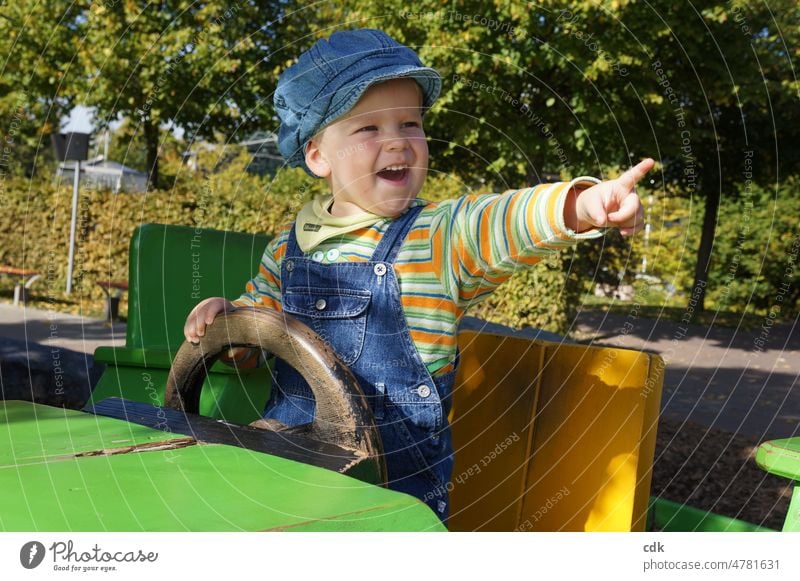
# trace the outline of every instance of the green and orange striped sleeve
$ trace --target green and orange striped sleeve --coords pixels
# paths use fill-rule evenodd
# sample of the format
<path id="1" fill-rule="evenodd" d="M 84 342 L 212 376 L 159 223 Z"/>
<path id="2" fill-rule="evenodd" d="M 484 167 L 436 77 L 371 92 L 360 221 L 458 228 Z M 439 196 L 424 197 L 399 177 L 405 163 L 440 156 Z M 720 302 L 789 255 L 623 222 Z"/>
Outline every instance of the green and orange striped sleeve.
<path id="1" fill-rule="evenodd" d="M 280 261 L 285 253 L 289 234 L 293 225 L 286 225 L 274 239 L 269 242 L 262 256 L 258 272 L 253 279 L 247 282 L 244 293 L 237 299 L 232 302 L 237 306 L 253 306 L 271 308 L 281 312 L 280 269 Z"/>
<path id="2" fill-rule="evenodd" d="M 579 240 L 601 236 L 604 232 L 600 229 L 578 234 L 566 227 L 564 220 L 564 205 L 570 188 L 584 189 L 599 182 L 594 178 L 583 177 L 567 182 L 543 184 L 530 188 L 508 191 L 502 194 L 471 195 L 439 204 L 441 215 L 433 221 L 433 245 L 444 248 L 442 269 L 443 283 L 460 308 L 466 308 L 485 298 L 517 270 L 535 264 L 547 256 L 573 245 Z"/>

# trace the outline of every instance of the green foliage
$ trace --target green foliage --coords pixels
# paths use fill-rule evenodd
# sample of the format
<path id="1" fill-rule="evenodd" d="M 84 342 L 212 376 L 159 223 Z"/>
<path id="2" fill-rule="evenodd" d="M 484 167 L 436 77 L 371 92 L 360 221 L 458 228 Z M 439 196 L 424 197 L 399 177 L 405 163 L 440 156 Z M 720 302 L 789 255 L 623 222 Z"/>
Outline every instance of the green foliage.
<path id="1" fill-rule="evenodd" d="M 626 166 L 644 156 L 656 157 L 663 169 L 659 181 L 706 206 L 708 216 L 716 213 L 716 200 L 735 191 L 749 152 L 754 154 L 748 171 L 763 184 L 800 171 L 800 124 L 775 121 L 800 117 L 799 86 L 793 63 L 800 54 L 800 5 L 794 0 L 777 0 L 767 3 L 713 0 L 701 4 L 668 0 L 604 2 L 585 0 L 548 0 L 534 4 L 470 0 L 456 2 L 388 0 L 379 4 L 343 1 L 327 20 L 334 29 L 344 22 L 365 21 L 388 32 L 419 51 L 422 61 L 440 70 L 444 81 L 443 94 L 425 125 L 433 140 L 431 167 L 458 173 L 468 182 L 493 184 L 494 190 L 540 182 L 544 173 L 601 175 L 604 167 Z M 715 223 L 709 220 L 691 253 L 702 265 L 709 264 Z M 709 276 L 701 267 L 695 274 L 700 283 Z"/>
<path id="2" fill-rule="evenodd" d="M 481 304 L 476 307 L 470 314 L 489 321 L 517 328 L 530 326 L 563 334 L 567 334 L 579 293 L 579 287 L 573 278 L 565 275 L 570 255 L 563 253 L 551 257 L 541 262 L 532 268 L 519 271 Z"/>
<path id="3" fill-rule="evenodd" d="M 34 296 L 45 297 L 52 307 L 98 313 L 102 311 L 102 292 L 94 283 L 99 280 L 128 279 L 128 243 L 135 227 L 144 223 L 189 224 L 205 228 L 230 229 L 254 232 L 273 232 L 293 216 L 305 200 L 320 191 L 320 182 L 311 179 L 301 170 L 282 171 L 271 183 L 242 171 L 249 157 L 241 153 L 217 173 L 189 172 L 174 160 L 167 164 L 167 170 L 175 173 L 176 186 L 169 191 L 156 191 L 145 194 L 113 194 L 108 191 L 82 186 L 78 212 L 77 239 L 73 290 L 75 295 L 69 299 L 62 293 L 65 286 L 72 192 L 70 187 L 54 187 L 51 180 L 26 180 L 19 178 L 8 180 L 4 209 L 0 214 L 0 230 L 4 233 L 0 253 L 0 263 L 42 271 L 45 276 L 33 288 Z M 6 289 L 11 281 L 4 279 Z"/>
<path id="4" fill-rule="evenodd" d="M 737 198 L 721 205 L 714 250 L 714 262 L 709 280 L 709 296 L 716 308 L 741 312 L 747 311 L 762 314 L 773 312 L 775 317 L 788 320 L 800 314 L 800 230 L 797 225 L 800 214 L 800 199 L 797 195 L 798 179 L 787 180 L 778 190 L 741 187 L 737 193 Z"/>
<path id="5" fill-rule="evenodd" d="M 532 5 L 506 2 L 421 0 L 410 5 L 402 0 L 388 0 L 379 4 L 350 1 L 332 3 L 320 17 L 333 28 L 324 27 L 326 34 L 360 21 L 384 30 L 417 50 L 424 62 L 438 69 L 444 80 L 443 94 L 425 125 L 438 143 L 432 148 L 434 167 L 494 183 L 496 189 L 538 181 L 542 173 L 598 174 L 602 168 L 614 165 L 627 166 L 633 157 L 658 156 L 667 170 L 666 178 L 688 188 L 702 176 L 707 176 L 707 188 L 716 186 L 718 176 L 736 179 L 741 170 L 737 153 L 746 147 L 759 151 L 758 175 L 769 177 L 774 170 L 775 132 L 787 147 L 799 137 L 796 123 L 774 126 L 770 100 L 783 103 L 782 115 L 800 114 L 796 96 L 800 87 L 792 71 L 800 33 L 800 9 L 794 0 L 777 0 L 768 4 L 718 0 L 704 3 L 702 11 L 689 2 L 598 2 L 586 0 L 549 0 Z M 781 156 L 782 163 L 798 169 L 798 155 Z M 688 166 L 705 169 L 690 180 L 682 171 Z M 681 149 L 688 134 L 692 146 L 687 158 Z"/>
<path id="6" fill-rule="evenodd" d="M 117 194 L 85 187 L 81 187 L 73 298 L 64 296 L 71 206 L 71 187 L 55 188 L 50 181 L 12 180 L 8 206 L 0 214 L 0 227 L 6 241 L 0 248 L 0 263 L 40 270 L 46 275 L 33 288 L 34 296 L 45 300 L 47 307 L 102 313 L 104 296 L 95 281 L 127 279 L 128 242 L 135 227 L 144 223 L 185 224 L 206 228 L 252 232 L 274 233 L 293 219 L 305 202 L 325 191 L 325 181 L 312 179 L 301 169 L 282 170 L 271 180 L 244 171 L 250 157 L 244 151 L 234 156 L 219 147 L 200 156 L 200 171 L 190 172 L 175 159 L 166 161 L 165 170 L 174 176 L 174 187 L 169 191 L 156 191 L 145 194 Z M 565 287 L 562 262 L 570 260 L 568 254 L 519 272 L 484 303 L 475 308 L 474 313 L 495 322 L 519 327 L 530 325 L 564 333 L 568 323 L 566 304 L 574 304 L 575 285 Z M 429 177 L 421 197 L 432 201 L 452 198 L 470 192 L 459 179 L 447 174 L 434 174 Z M 10 280 L 2 282 L 9 293 Z"/>
<path id="7" fill-rule="evenodd" d="M 102 124 L 108 124 L 118 116 L 125 116 L 143 136 L 147 147 L 148 167 L 157 176 L 159 129 L 163 126 L 180 126 L 192 140 L 197 138 L 216 139 L 222 134 L 248 133 L 272 117 L 270 88 L 275 82 L 275 70 L 286 58 L 278 48 L 284 45 L 284 34 L 297 34 L 306 25 L 270 27 L 266 33 L 261 27 L 277 21 L 282 9 L 280 2 L 230 2 L 218 0 L 200 3 L 169 0 L 143 7 L 135 3 L 94 3 L 85 11 L 79 29 L 91 49 L 78 51 L 77 56 L 84 75 L 86 90 L 81 96 L 85 104 L 96 107 Z"/>
<path id="8" fill-rule="evenodd" d="M 800 270 L 799 266 L 800 234 L 796 219 L 800 212 L 800 200 L 796 194 L 798 178 L 790 178 L 777 190 L 745 184 L 723 198 L 721 202 L 707 287 L 708 308 L 717 311 L 765 316 L 772 311 L 777 319 L 790 320 L 800 314 Z M 647 302 L 652 305 L 677 306 L 676 299 L 681 298 L 683 306 L 692 294 L 696 256 L 695 249 L 701 236 L 703 209 L 695 200 L 682 198 L 668 191 L 668 195 L 655 195 L 651 205 L 646 194 L 644 200 L 651 231 L 647 237 L 641 234 L 630 240 L 611 234 L 602 239 L 581 244 L 577 253 L 576 270 L 584 292 L 591 292 L 595 283 L 632 284 L 634 288 L 648 293 Z M 661 282 L 636 279 L 636 275 L 642 273 L 643 258 L 646 258 L 646 273 Z"/>
<path id="9" fill-rule="evenodd" d="M 44 147 L 45 159 L 51 157 L 49 134 L 58 130 L 61 116 L 69 112 L 75 101 L 74 97 L 62 91 L 65 85 L 73 82 L 71 62 L 77 40 L 74 29 L 75 19 L 78 12 L 74 2 L 65 0 L 53 0 L 49 2 L 24 1 L 4 2 L 0 8 L 0 119 L 0 152 L 2 156 L 0 163 L 0 179 L 6 175 L 30 175 L 36 166 L 44 161 L 39 148 Z"/>
<path id="10" fill-rule="evenodd" d="M 33 146 L 42 135 L 44 149 L 49 152 L 49 133 L 59 130 L 61 116 L 76 103 L 96 108 L 95 122 L 102 130 L 116 120 L 127 120 L 131 135 L 145 142 L 146 168 L 156 170 L 163 128 L 181 127 L 190 141 L 201 139 L 217 141 L 238 140 L 255 129 L 272 128 L 274 115 L 271 98 L 279 73 L 295 55 L 294 40 L 307 34 L 311 21 L 303 18 L 281 23 L 285 11 L 293 9 L 284 2 L 261 0 L 247 2 L 166 0 L 155 3 L 116 1 L 79 3 L 60 1 L 17 0 L 0 8 L 0 45 L 4 58 L 0 88 L 0 112 L 5 126 L 20 109 L 25 125 L 26 160 L 31 167 L 35 152 Z"/>
<path id="11" fill-rule="evenodd" d="M 0 192 L 4 238 L 0 251 L 6 262 L 29 260 L 46 265 L 46 237 L 63 241 L 70 195 L 45 183 L 26 184 L 8 177 L 29 174 L 49 153 L 47 134 L 58 128 L 58 118 L 76 103 L 96 106 L 101 125 L 123 116 L 124 150 L 113 155 L 135 167 L 152 166 L 157 152 L 163 161 L 161 190 L 139 198 L 87 192 L 90 246 L 101 239 L 115 258 L 104 265 L 89 263 L 88 274 L 118 267 L 132 226 L 139 221 L 195 222 L 242 230 L 270 230 L 287 220 L 319 186 L 299 172 L 281 172 L 273 182 L 264 182 L 241 171 L 246 163 L 229 148 L 202 153 L 199 172 L 192 173 L 179 163 L 183 147 L 163 130 L 177 124 L 189 137 L 229 143 L 252 129 L 275 129 L 271 98 L 279 73 L 316 40 L 340 29 L 368 26 L 381 29 L 418 50 L 422 59 L 443 74 L 443 95 L 425 121 L 431 145 L 431 170 L 455 177 L 430 180 L 429 197 L 473 187 L 499 191 L 545 181 L 544 172 L 570 177 L 585 173 L 603 177 L 608 167 L 624 167 L 644 155 L 658 156 L 668 197 L 656 196 L 647 246 L 640 234 L 632 243 L 614 235 L 587 244 L 555 263 L 518 275 L 481 308 L 515 322 L 561 328 L 565 310 L 579 291 L 597 282 L 631 281 L 646 256 L 648 271 L 684 293 L 691 289 L 699 240 L 713 237 L 713 227 L 702 228 L 703 206 L 720 196 L 722 200 L 708 289 L 713 304 L 762 310 L 793 303 L 789 292 L 780 295 L 781 269 L 796 234 L 786 220 L 798 214 L 784 183 L 772 197 L 742 190 L 744 168 L 760 184 L 800 171 L 800 124 L 781 121 L 800 117 L 795 61 L 800 55 L 800 8 L 795 0 L 680 2 L 611 2 L 548 0 L 533 5 L 495 1 L 386 0 L 380 3 L 342 1 L 310 4 L 261 0 L 250 2 L 164 0 L 158 3 L 112 2 L 73 3 L 64 1 L 15 0 L 0 11 L 0 44 L 6 57 L 0 78 L 0 132 L 8 147 L 0 164 Z M 736 239 L 744 198 L 760 200 L 751 211 L 751 237 L 740 243 Z M 559 310 L 525 295 L 531 285 L 546 289 Z M 735 264 L 733 280 L 725 278 Z"/>

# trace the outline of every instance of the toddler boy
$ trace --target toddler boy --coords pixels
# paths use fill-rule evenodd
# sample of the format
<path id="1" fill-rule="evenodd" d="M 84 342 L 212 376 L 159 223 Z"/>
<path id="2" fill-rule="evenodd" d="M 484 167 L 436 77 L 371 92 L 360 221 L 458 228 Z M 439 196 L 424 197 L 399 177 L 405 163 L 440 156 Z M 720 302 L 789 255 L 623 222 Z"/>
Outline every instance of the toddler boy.
<path id="1" fill-rule="evenodd" d="M 279 148 L 290 166 L 302 166 L 310 175 L 327 180 L 331 193 L 303 207 L 294 222 L 283 228 L 265 249 L 258 275 L 247 284 L 245 293 L 234 302 L 215 297 L 202 302 L 188 315 L 185 338 L 195 343 L 217 314 L 241 306 L 260 306 L 290 313 L 328 341 L 355 375 L 369 401 L 384 444 L 390 487 L 419 497 L 445 521 L 448 513 L 447 486 L 452 470 L 452 445 L 447 417 L 458 358 L 456 324 L 468 307 L 486 297 L 518 268 L 528 266 L 582 238 L 602 236 L 601 227 L 614 226 L 627 236 L 640 229 L 642 208 L 633 186 L 652 168 L 653 160 L 645 160 L 617 179 L 604 182 L 588 178 L 489 195 L 471 195 L 434 204 L 417 199 L 428 169 L 428 151 L 422 118 L 440 93 L 441 79 L 435 70 L 423 66 L 415 53 L 378 30 L 361 29 L 334 33 L 329 39 L 319 41 L 282 74 L 273 100 L 280 119 Z M 263 416 L 290 426 L 311 422 L 316 408 L 311 391 L 298 372 L 278 360 L 273 391 Z M 238 364 L 243 365 L 258 354 L 240 353 Z"/>

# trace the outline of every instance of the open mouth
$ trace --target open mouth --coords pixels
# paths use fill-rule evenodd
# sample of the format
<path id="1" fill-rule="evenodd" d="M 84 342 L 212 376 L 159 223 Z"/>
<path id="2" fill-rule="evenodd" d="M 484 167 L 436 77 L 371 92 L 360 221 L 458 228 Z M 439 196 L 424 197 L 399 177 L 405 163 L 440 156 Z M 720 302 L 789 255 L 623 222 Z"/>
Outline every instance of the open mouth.
<path id="1" fill-rule="evenodd" d="M 400 183 L 403 182 L 408 174 L 409 170 L 408 166 L 404 165 L 393 165 L 385 168 L 377 173 L 378 177 L 388 181 Z"/>

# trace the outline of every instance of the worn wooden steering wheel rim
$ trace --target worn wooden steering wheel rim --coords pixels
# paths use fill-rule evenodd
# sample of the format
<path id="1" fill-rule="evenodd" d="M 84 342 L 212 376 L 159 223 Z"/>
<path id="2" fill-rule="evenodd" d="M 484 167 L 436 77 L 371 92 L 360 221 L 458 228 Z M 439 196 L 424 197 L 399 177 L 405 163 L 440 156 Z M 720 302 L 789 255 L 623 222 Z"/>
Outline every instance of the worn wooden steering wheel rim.
<path id="1" fill-rule="evenodd" d="M 288 315 L 273 310 L 247 307 L 218 315 L 197 344 L 184 342 L 179 349 L 170 370 L 165 393 L 165 407 L 195 414 L 199 413 L 200 394 L 208 370 L 224 351 L 237 347 L 255 348 L 270 352 L 296 369 L 310 386 L 316 401 L 315 417 L 305 433 L 310 437 L 353 450 L 360 454 L 378 460 L 383 482 L 387 480 L 380 435 L 365 397 L 356 379 L 331 348 L 309 327 Z"/>

